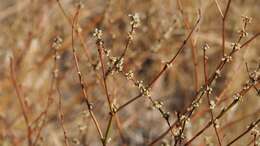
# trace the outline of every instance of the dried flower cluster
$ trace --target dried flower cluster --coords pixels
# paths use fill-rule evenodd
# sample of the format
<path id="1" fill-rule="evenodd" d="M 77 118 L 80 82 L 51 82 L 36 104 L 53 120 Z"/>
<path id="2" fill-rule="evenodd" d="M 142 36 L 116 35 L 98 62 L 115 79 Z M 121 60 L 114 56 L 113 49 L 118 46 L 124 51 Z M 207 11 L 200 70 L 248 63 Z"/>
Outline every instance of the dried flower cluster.
<path id="1" fill-rule="evenodd" d="M 35 1 L 26 3 L 13 0 L 12 3 L 5 1 L 1 2 L 0 24 L 1 28 L 0 47 L 9 49 L 0 49 L 0 82 L 0 112 L 0 145 L 8 146 L 15 145 L 26 145 L 30 146 L 43 145 L 63 145 L 67 146 L 78 145 L 100 145 L 104 146 L 117 145 L 177 146 L 206 145 L 210 146 L 251 145 L 256 146 L 260 144 L 259 124 L 260 66 L 258 59 L 259 52 L 257 39 L 260 35 L 257 28 L 253 28 L 257 22 L 251 25 L 252 17 L 242 16 L 241 23 L 235 24 L 240 17 L 232 17 L 247 9 L 246 4 L 250 4 L 250 8 L 247 13 L 254 16 L 258 7 L 257 2 L 237 1 L 228 0 L 224 2 L 219 0 L 203 4 L 196 1 L 190 3 L 180 0 L 175 0 L 163 3 L 159 1 L 123 1 L 119 3 L 111 0 L 102 2 L 86 0 L 71 6 L 72 0 L 64 2 L 60 0 L 44 2 Z M 201 8 L 195 17 L 194 4 Z M 237 33 L 233 33 L 236 26 L 240 27 Z M 12 53 L 12 58 L 5 57 L 7 53 Z M 220 18 L 210 20 L 212 16 Z M 5 63 L 10 61 L 9 68 Z M 131 14 L 127 14 L 135 11 L 140 12 Z"/>

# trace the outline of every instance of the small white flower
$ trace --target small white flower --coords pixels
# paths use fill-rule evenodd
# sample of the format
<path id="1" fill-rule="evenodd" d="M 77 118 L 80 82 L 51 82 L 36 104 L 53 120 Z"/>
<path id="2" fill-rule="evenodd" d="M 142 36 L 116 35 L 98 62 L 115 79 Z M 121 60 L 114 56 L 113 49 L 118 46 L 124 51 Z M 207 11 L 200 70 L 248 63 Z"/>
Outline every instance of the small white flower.
<path id="1" fill-rule="evenodd" d="M 234 100 L 236 100 L 237 101 L 241 99 L 242 96 L 238 93 L 237 93 L 233 96 Z"/>
<path id="2" fill-rule="evenodd" d="M 216 106 L 216 105 L 215 101 L 211 100 L 210 103 L 210 109 L 213 110 Z"/>
<path id="3" fill-rule="evenodd" d="M 237 43 L 233 43 L 232 42 L 231 47 L 236 51 L 240 50 L 241 46 L 241 45 Z"/>
<path id="4" fill-rule="evenodd" d="M 130 71 L 125 74 L 125 75 L 127 79 L 128 80 L 129 80 L 133 79 L 134 75 L 133 71 L 131 69 Z"/>
<path id="5" fill-rule="evenodd" d="M 172 63 L 166 63 L 167 68 L 168 68 L 172 67 Z"/>
<path id="6" fill-rule="evenodd" d="M 212 88 L 208 86 L 207 85 L 206 90 L 208 93 L 209 94 L 213 93 L 212 92 Z"/>
<path id="7" fill-rule="evenodd" d="M 251 131 L 251 135 L 259 136 L 260 134 L 260 132 L 257 128 L 257 124 Z"/>
<path id="8" fill-rule="evenodd" d="M 245 23 L 251 23 L 252 22 L 252 18 L 247 16 L 242 16 L 242 21 Z"/>
<path id="9" fill-rule="evenodd" d="M 140 24 L 140 19 L 139 14 L 135 13 L 136 14 L 129 14 L 130 20 L 131 18 L 130 24 L 131 24 L 133 28 L 137 28 Z"/>
<path id="10" fill-rule="evenodd" d="M 94 31 L 93 36 L 100 40 L 102 39 L 103 34 L 102 30 L 96 28 Z"/>
<path id="11" fill-rule="evenodd" d="M 203 48 L 204 51 L 208 50 L 210 48 L 208 44 L 206 43 Z"/>
<path id="12" fill-rule="evenodd" d="M 225 54 L 223 58 L 220 60 L 225 61 L 228 63 L 232 61 L 232 56 L 228 55 Z"/>
<path id="13" fill-rule="evenodd" d="M 221 73 L 222 72 L 218 69 L 219 70 L 215 70 L 217 71 L 215 72 L 218 78 L 219 76 L 220 78 Z"/>
<path id="14" fill-rule="evenodd" d="M 55 50 L 59 50 L 57 49 L 61 48 L 62 41 L 63 41 L 61 37 L 57 36 L 58 37 L 54 38 L 52 45 L 52 49 L 53 47 Z"/>
<path id="15" fill-rule="evenodd" d="M 158 109 L 161 108 L 162 108 L 163 103 L 160 101 L 155 101 L 153 106 Z"/>

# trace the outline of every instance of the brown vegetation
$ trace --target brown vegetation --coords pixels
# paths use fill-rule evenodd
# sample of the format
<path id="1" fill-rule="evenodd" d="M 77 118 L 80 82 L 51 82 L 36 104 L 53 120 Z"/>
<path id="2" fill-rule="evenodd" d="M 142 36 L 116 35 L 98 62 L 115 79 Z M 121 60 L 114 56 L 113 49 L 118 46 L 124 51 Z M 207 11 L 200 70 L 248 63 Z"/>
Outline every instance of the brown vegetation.
<path id="1" fill-rule="evenodd" d="M 260 18 L 259 14 L 260 4 L 259 0 L 158 0 L 84 0 L 80 1 L 64 0 L 2 0 L 0 4 L 0 131 L 0 145 L 7 146 L 19 146 L 23 145 L 34 146 L 41 145 L 45 146 L 102 145 L 122 145 L 126 146 L 137 145 L 186 146 L 190 145 L 209 146 L 215 145 L 222 146 L 234 145 L 239 146 L 256 146 L 260 144 L 259 136 L 260 110 L 260 64 L 259 55 Z"/>

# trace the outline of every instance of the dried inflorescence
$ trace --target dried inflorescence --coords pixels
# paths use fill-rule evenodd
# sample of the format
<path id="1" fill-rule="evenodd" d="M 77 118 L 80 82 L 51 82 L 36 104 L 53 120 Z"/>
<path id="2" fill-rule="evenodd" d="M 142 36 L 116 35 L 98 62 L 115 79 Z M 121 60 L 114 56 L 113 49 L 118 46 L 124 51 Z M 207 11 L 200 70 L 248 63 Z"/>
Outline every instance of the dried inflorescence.
<path id="1" fill-rule="evenodd" d="M 130 24 L 133 28 L 137 28 L 140 24 L 141 20 L 140 22 L 140 17 L 138 13 L 134 13 L 136 14 L 130 14 L 128 15 L 130 18 L 131 19 Z"/>
<path id="2" fill-rule="evenodd" d="M 58 0 L 54 3 L 50 1 L 40 5 L 34 1 L 33 6 L 37 13 L 28 13 L 24 11 L 29 21 L 20 21 L 20 16 L 26 16 L 22 13 L 16 16 L 16 7 L 10 7 L 0 15 L 0 20 L 4 20 L 1 26 L 12 24 L 10 28 L 2 33 L 6 37 L 0 38 L 0 44 L 13 51 L 13 58 L 10 65 L 11 77 L 13 88 L 8 88 L 10 83 L 7 76 L 0 71 L 1 76 L 7 84 L 0 84 L 5 96 L 15 89 L 20 105 L 16 107 L 12 98 L 1 100 L 1 103 L 7 103 L 11 110 L 18 110 L 16 114 L 0 117 L 0 125 L 4 127 L 0 140 L 4 139 L 6 145 L 52 145 L 54 140 L 56 144 L 75 145 L 161 145 L 187 146 L 192 145 L 237 145 L 238 139 L 244 144 L 244 139 L 252 144 L 257 145 L 259 140 L 259 118 L 248 124 L 248 121 L 257 118 L 259 111 L 245 115 L 253 110 L 257 110 L 258 98 L 251 94 L 251 89 L 259 95 L 260 65 L 255 69 L 247 67 L 247 73 L 242 68 L 244 60 L 252 65 L 258 56 L 257 41 L 246 51 L 246 47 L 260 35 L 249 32 L 249 30 L 258 30 L 249 28 L 252 18 L 242 15 L 242 26 L 238 33 L 237 39 L 233 40 L 233 28 L 230 22 L 236 22 L 236 16 L 229 22 L 228 18 L 241 9 L 236 7 L 241 2 L 229 0 L 225 3 L 215 0 L 221 19 L 214 19 L 217 25 L 213 22 L 208 22 L 214 7 L 208 9 L 207 3 L 200 6 L 198 19 L 194 21 L 193 5 L 199 3 L 194 1 L 188 4 L 184 1 L 179 0 L 163 3 L 156 1 L 130 1 L 117 3 L 116 1 L 106 1 L 104 6 L 96 6 L 97 2 L 88 3 L 84 8 L 82 3 L 71 9 L 69 0 L 64 10 L 62 1 Z M 47 15 L 46 10 L 58 7 L 49 7 L 53 4 L 58 4 L 60 11 L 58 13 L 64 16 L 66 24 L 61 21 L 62 17 L 56 14 L 56 9 L 52 11 L 54 15 Z M 30 24 L 29 31 L 21 36 L 19 30 L 24 26 L 15 26 L 21 22 Z M 12 36 L 11 31 L 16 32 L 9 46 L 4 44 L 6 38 Z M 24 60 L 34 55 L 37 60 L 28 65 Z M 143 100 L 136 100 L 143 97 L 149 102 L 153 110 L 146 108 Z M 48 36 L 53 36 L 61 33 L 63 38 L 57 37 L 47 44 Z M 125 22 L 127 14 L 132 11 L 141 12 L 128 15 L 129 21 Z M 21 112 L 26 124 L 15 119 L 19 119 Z M 49 58 L 54 58 L 54 65 L 49 65 Z M 38 91 L 33 90 L 35 85 L 40 87 Z M 0 112 L 7 111 L 0 105 Z M 20 129 L 27 129 L 25 133 L 21 133 Z M 15 17 L 15 23 L 10 23 L 13 17 Z M 90 40 L 94 38 L 96 47 Z M 78 77 L 78 81 L 74 79 L 74 75 Z M 231 117 L 224 118 L 228 113 Z M 128 51 L 133 47 L 138 49 Z M 47 79 L 48 75 L 54 80 Z M 46 107 L 40 105 L 45 104 L 47 98 Z M 158 60 L 167 60 L 162 63 Z M 133 90 L 129 85 L 135 86 Z M 26 104 L 29 99 L 31 104 Z M 53 106 L 56 101 L 58 106 Z M 201 18 L 205 18 L 201 24 Z M 91 30 L 95 30 L 90 36 Z M 18 51 L 12 47 L 18 47 Z M 4 15 L 9 15 L 6 19 Z M 217 24 L 222 21 L 222 25 Z M 5 53 L 0 52 L 0 56 Z M 53 117 L 57 114 L 58 118 Z"/>
<path id="3" fill-rule="evenodd" d="M 94 30 L 93 36 L 97 39 L 95 40 L 102 40 L 103 33 L 102 30 L 101 30 L 97 28 Z"/>

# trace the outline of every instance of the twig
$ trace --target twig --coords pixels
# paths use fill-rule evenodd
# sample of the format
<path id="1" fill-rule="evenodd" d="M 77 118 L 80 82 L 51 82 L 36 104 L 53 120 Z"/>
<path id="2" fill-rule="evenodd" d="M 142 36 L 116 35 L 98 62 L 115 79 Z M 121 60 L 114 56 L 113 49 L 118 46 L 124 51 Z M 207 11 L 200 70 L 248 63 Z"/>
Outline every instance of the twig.
<path id="1" fill-rule="evenodd" d="M 190 37 L 189 41 L 191 45 L 192 55 L 192 59 L 194 67 L 194 83 L 195 91 L 197 92 L 199 89 L 199 83 L 198 79 L 199 81 L 198 65 L 197 56 L 196 45 L 194 41 L 192 35 L 191 38 Z M 184 24 L 186 30 L 190 30 L 191 29 L 190 24 L 187 18 L 184 13 L 184 9 L 183 11 L 181 0 L 177 0 L 178 9 L 179 9 L 182 15 Z"/>
<path id="2" fill-rule="evenodd" d="M 230 8 L 231 0 L 228 0 L 228 3 L 225 9 L 224 16 L 223 14 L 222 21 L 222 56 L 226 55 L 225 54 L 225 41 L 226 43 L 225 36 L 225 23 L 229 9 Z"/>
<path id="3" fill-rule="evenodd" d="M 103 83 L 105 90 L 106 97 L 109 105 L 110 111 L 112 113 L 113 113 L 112 102 L 108 92 L 108 90 L 105 73 L 104 61 L 102 55 L 103 57 L 103 49 L 104 47 L 102 46 L 103 44 L 102 40 L 100 40 L 98 39 L 96 43 L 98 47 L 99 59 L 101 63 L 102 74 L 103 78 Z"/>
<path id="4" fill-rule="evenodd" d="M 108 141 L 107 142 L 108 138 L 108 135 L 112 125 L 112 121 L 115 113 L 115 109 L 113 107 L 110 95 L 109 96 L 108 90 L 106 76 L 104 62 L 103 57 L 104 43 L 101 38 L 98 38 L 96 42 L 98 49 L 99 58 L 101 65 L 102 74 L 103 84 L 105 91 L 106 97 L 110 111 L 110 115 L 108 124 L 106 130 L 105 136 L 103 140 L 103 145 L 106 145 Z"/>
<path id="5" fill-rule="evenodd" d="M 28 145 L 31 146 L 32 146 L 33 142 L 32 144 L 32 131 L 31 127 L 29 123 L 29 119 L 27 111 L 25 104 L 24 97 L 22 95 L 18 85 L 17 82 L 15 71 L 14 63 L 13 58 L 10 58 L 10 71 L 12 83 L 15 89 L 15 91 L 17 95 L 18 100 L 21 107 L 23 116 L 27 127 L 27 135 Z"/>
<path id="6" fill-rule="evenodd" d="M 56 85 L 56 89 L 59 95 L 58 110 L 59 108 L 59 118 L 61 126 L 63 131 L 64 141 L 66 146 L 70 146 L 68 138 L 67 132 L 64 125 L 64 113 L 62 109 L 62 95 L 60 90 L 58 86 L 59 85 Z"/>
<path id="7" fill-rule="evenodd" d="M 203 89 L 199 91 L 198 91 L 193 100 L 192 104 L 189 106 L 192 108 L 186 108 L 191 110 L 187 110 L 184 115 L 186 114 L 191 115 L 195 109 L 193 106 L 193 104 L 199 101 L 200 101 L 200 99 L 204 94 L 205 93 Z M 166 136 L 169 131 L 173 128 L 174 128 L 177 122 L 176 120 L 170 127 L 170 128 L 165 131 L 153 141 L 148 145 L 153 145 L 163 138 L 165 136 Z M 244 48 L 246 46 L 260 35 L 260 33 L 257 33 L 247 41 L 243 43 L 240 47 L 240 49 Z M 222 62 L 221 60 L 219 64 L 217 67 L 216 71 L 221 71 L 227 62 L 227 61 L 225 58 Z M 208 84 L 211 85 L 214 80 L 218 74 L 219 73 L 214 72 L 209 79 Z M 235 47 L 234 45 L 233 48 L 231 52 L 230 52 L 228 56 L 232 56 L 239 50 L 235 49 Z M 240 36 L 237 42 L 238 44 L 241 41 L 242 37 Z"/>
<path id="8" fill-rule="evenodd" d="M 235 138 L 225 146 L 230 146 L 231 145 L 241 138 L 249 132 L 250 132 L 250 130 L 254 128 L 254 127 L 258 125 L 259 122 L 260 124 L 260 118 L 258 119 L 254 122 L 253 121 L 245 131 Z"/>
<path id="9" fill-rule="evenodd" d="M 125 56 L 131 42 L 133 38 L 133 34 L 135 30 L 135 25 L 137 24 L 133 23 L 131 24 L 131 28 L 129 32 L 128 33 L 128 37 L 126 41 L 124 49 L 118 60 L 114 63 L 110 69 L 105 73 L 105 74 L 106 79 L 108 75 L 114 70 L 117 65 L 123 58 Z"/>
<path id="10" fill-rule="evenodd" d="M 253 86 L 254 85 L 247 85 L 243 87 L 239 92 L 234 95 L 235 98 L 234 99 L 227 107 L 223 108 L 221 112 L 214 118 L 214 121 L 221 118 L 228 111 L 238 103 L 241 99 Z M 187 146 L 195 139 L 200 135 L 214 123 L 211 119 L 201 130 L 194 135 L 191 139 L 186 142 L 184 146 Z M 247 88 L 244 88 L 245 87 Z"/>
<path id="11" fill-rule="evenodd" d="M 59 84 L 58 80 L 59 76 L 58 63 L 59 58 L 60 60 L 60 56 L 58 50 L 60 49 L 61 45 L 61 40 L 62 42 L 61 38 L 57 37 L 54 42 L 53 46 L 54 52 L 54 66 L 53 75 L 55 79 L 55 86 L 58 93 L 58 116 L 63 133 L 64 138 L 64 142 L 66 146 L 70 146 L 68 138 L 67 132 L 64 125 L 64 113 L 62 109 L 62 95 Z"/>
<path id="12" fill-rule="evenodd" d="M 220 6 L 218 2 L 218 0 L 214 0 L 215 3 L 217 7 L 219 12 L 220 12 L 220 14 L 222 17 L 223 19 L 224 16 Z"/>
<path id="13" fill-rule="evenodd" d="M 208 58 L 206 54 L 206 50 L 209 48 L 207 44 L 206 43 L 203 49 L 203 53 L 204 59 L 203 58 L 204 62 L 203 60 L 204 68 L 204 76 L 205 80 L 206 90 L 207 93 L 206 93 L 208 104 L 209 109 L 211 118 L 211 122 L 212 120 L 214 124 L 213 125 L 215 131 L 215 135 L 216 134 L 219 145 L 220 146 L 222 145 L 221 142 L 219 134 L 217 128 L 216 121 L 214 121 L 214 119 L 213 110 L 215 106 L 215 102 L 210 100 L 210 95 L 212 91 L 211 92 L 212 88 L 208 85 L 208 68 L 207 66 L 208 62 Z"/>
<path id="14" fill-rule="evenodd" d="M 177 57 L 181 53 L 184 48 L 184 47 L 187 43 L 187 42 L 190 38 L 193 33 L 197 27 L 200 21 L 201 15 L 200 17 L 200 13 L 198 19 L 196 22 L 193 28 L 188 35 L 179 48 L 177 52 L 172 58 L 172 59 L 167 62 L 159 72 L 150 82 L 148 85 L 148 88 L 152 87 L 152 86 L 166 70 L 167 69 L 172 65 L 173 65 Z M 116 112 L 120 111 L 121 110 L 128 105 L 143 96 L 143 95 L 141 92 L 140 94 L 131 99 L 119 107 L 118 108 Z"/>
<path id="15" fill-rule="evenodd" d="M 74 31 L 75 23 L 79 14 L 79 8 L 80 10 L 79 6 L 73 18 L 72 29 L 72 49 L 74 60 L 76 71 L 77 71 L 78 77 L 81 87 L 82 92 L 84 96 L 84 101 L 87 105 L 88 110 L 92 119 L 99 134 L 101 140 L 105 139 L 104 138 L 100 127 L 95 115 L 94 116 L 93 110 L 92 112 L 93 107 L 89 101 L 87 95 L 86 88 L 85 90 L 84 80 L 82 74 L 81 75 L 78 59 L 76 52 L 76 50 L 74 46 Z"/>
<path id="16" fill-rule="evenodd" d="M 260 109 L 258 109 L 258 110 L 252 113 L 245 115 L 230 122 L 226 124 L 220 128 L 220 131 L 223 131 L 229 127 L 246 119 L 260 114 Z"/>

